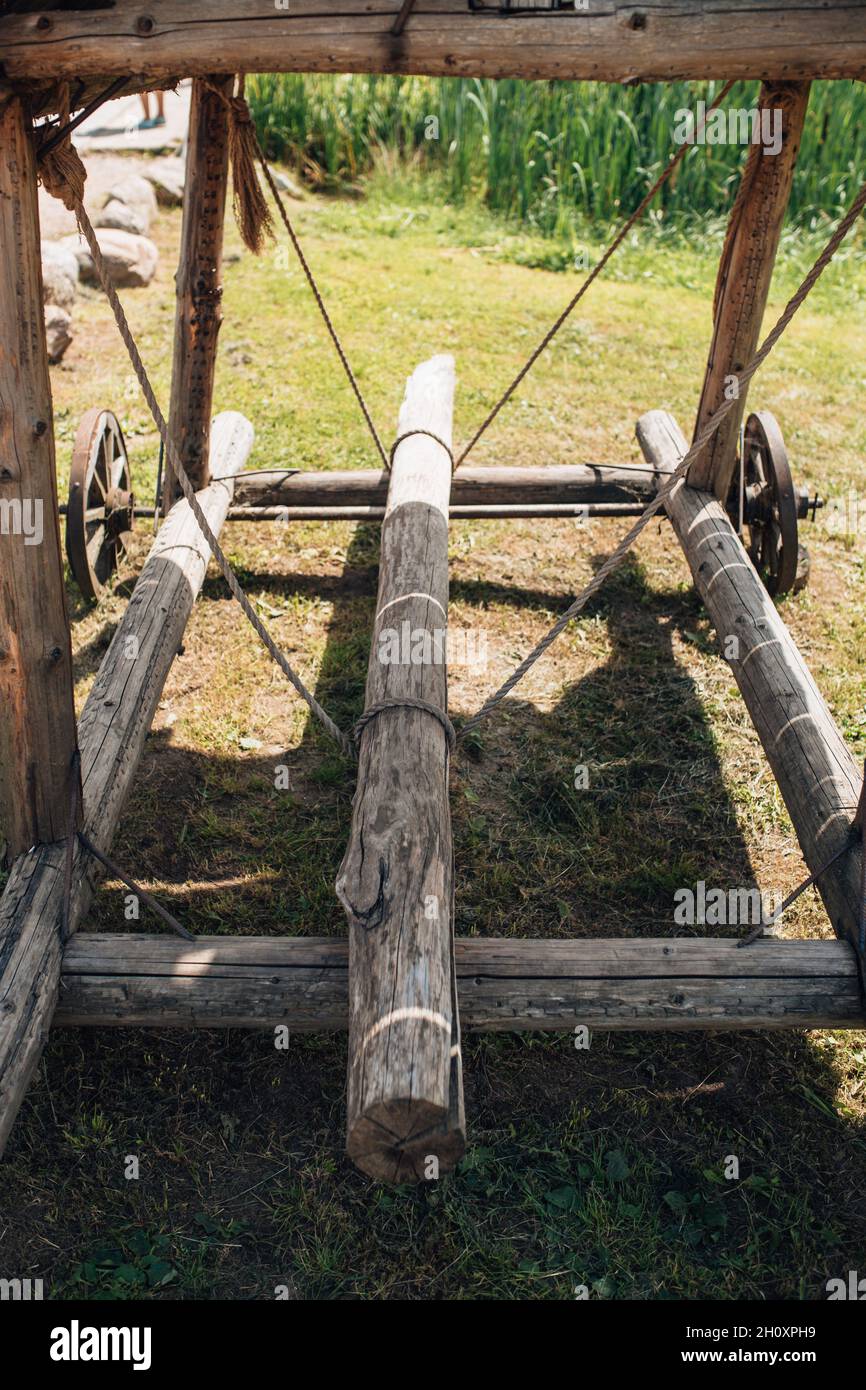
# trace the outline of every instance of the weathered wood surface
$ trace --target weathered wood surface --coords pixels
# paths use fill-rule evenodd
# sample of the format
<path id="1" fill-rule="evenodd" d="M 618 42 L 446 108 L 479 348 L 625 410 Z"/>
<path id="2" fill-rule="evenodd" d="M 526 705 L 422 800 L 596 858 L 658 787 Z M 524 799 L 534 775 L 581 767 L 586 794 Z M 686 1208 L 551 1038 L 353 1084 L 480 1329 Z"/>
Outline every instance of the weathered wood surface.
<path id="1" fill-rule="evenodd" d="M 601 1031 L 865 1026 L 854 953 L 843 941 L 760 940 L 743 949 L 729 939 L 669 938 L 587 940 L 518 940 L 510 939 L 456 939 L 454 956 L 462 1026 L 476 1031 L 571 1030 L 581 1024 Z M 64 952 L 57 1025 L 101 1026 L 289 1028 L 297 1033 L 346 1029 L 348 1019 L 348 942 L 325 938 L 203 936 L 193 945 L 170 936 L 79 934 L 72 939 Z"/>
<path id="2" fill-rule="evenodd" d="M 169 429 L 187 474 L 196 490 L 209 483 L 208 459 L 218 335 L 222 320 L 222 253 L 228 167 L 228 115 L 226 105 L 216 93 L 195 80 L 192 87 L 186 159 L 180 254 L 176 280 L 176 312 Z M 169 507 L 181 492 L 166 459 L 165 494 Z M 234 79 L 216 76 L 209 79 L 229 95 Z"/>
<path id="3" fill-rule="evenodd" d="M 63 561 L 58 520 L 52 404 L 44 326 L 37 189 L 30 125 L 19 100 L 0 110 L 0 845 L 10 861 L 37 843 L 51 841 L 65 833 L 70 808 L 70 774 L 76 739 L 70 636 L 63 579 Z"/>
<path id="4" fill-rule="evenodd" d="M 335 887 L 349 917 L 350 1003 L 346 1152 L 367 1174 L 393 1182 L 425 1177 L 431 1155 L 443 1173 L 453 1166 L 464 1149 L 458 1018 L 453 986 L 452 930 L 453 856 L 448 792 L 449 750 L 443 725 L 427 711 L 404 707 L 385 709 L 362 732 L 351 833 Z M 423 434 L 413 434 L 396 449 L 381 540 L 379 586 L 368 670 L 365 711 L 387 700 L 420 699 L 443 711 L 447 710 L 446 631 L 448 595 L 448 508 L 451 479 L 450 456 L 438 442 Z M 455 382 L 453 358 L 441 355 L 421 365 L 408 380 L 396 435 L 415 430 L 430 430 L 450 446 Z M 394 660 L 387 636 L 406 625 L 417 642 L 430 644 L 411 661 Z"/>
<path id="5" fill-rule="evenodd" d="M 757 347 L 776 256 L 791 189 L 810 92 L 810 82 L 764 84 L 758 108 L 781 121 L 781 149 L 773 154 L 759 145 L 752 146 L 746 160 L 741 188 L 734 206 L 719 269 L 712 336 L 704 384 L 695 426 L 695 438 L 732 389 L 732 378 L 736 379 L 751 359 Z M 748 392 L 747 386 L 739 392 L 737 406 L 728 414 L 711 441 L 689 470 L 689 486 L 713 492 L 725 502 L 735 470 L 738 438 Z"/>
<path id="6" fill-rule="evenodd" d="M 637 81 L 742 77 L 787 80 L 815 77 L 861 77 L 866 65 L 866 6 L 859 0 L 750 0 L 644 0 L 638 5 L 623 5 L 620 0 L 595 0 L 587 10 L 526 14 L 472 13 L 465 0 L 420 0 L 399 38 L 389 32 L 401 5 L 395 0 L 372 11 L 367 0 L 343 0 L 337 10 L 319 0 L 293 0 L 287 11 L 257 0 L 161 0 L 145 14 L 137 0 L 117 0 L 108 8 L 45 14 L 9 15 L 3 22 L 0 58 L 6 80 L 46 82 L 49 78 L 193 75 L 235 71 L 384 72 L 441 75 Z"/>
<path id="7" fill-rule="evenodd" d="M 206 572 L 209 551 L 186 501 L 177 503 L 159 533 L 83 709 L 79 727 L 83 796 L 83 827 L 97 848 L 107 851 L 134 776 L 157 703 Z M 16 860 L 0 902 L 0 1153 L 4 1145 L 45 1040 L 57 998 L 60 969 L 65 844 L 61 841 L 29 852 Z M 211 445 L 214 469 L 222 475 L 241 470 L 250 452 L 254 430 L 242 416 L 228 411 L 214 421 Z M 89 905 L 99 866 L 75 846 L 69 921 L 73 931 Z M 232 494 L 232 481 L 214 482 L 198 498 L 214 533 L 219 534 Z"/>
<path id="8" fill-rule="evenodd" d="M 536 467 L 493 466 L 461 466 L 453 475 L 449 506 L 502 505 L 544 505 L 597 502 L 626 503 L 651 497 L 657 489 L 657 475 L 626 467 L 597 467 L 589 464 Z M 246 473 L 236 480 L 235 505 L 277 507 L 383 506 L 387 502 L 389 475 L 386 470 L 329 470 L 308 472 L 287 470 L 283 473 Z"/>
<path id="9" fill-rule="evenodd" d="M 723 646 L 728 637 L 737 637 L 740 655 L 729 663 L 784 799 L 810 872 L 815 872 L 848 842 L 863 777 L 783 620 L 761 582 L 720 502 L 713 495 L 682 485 L 666 503 L 666 509 L 685 552 L 696 586 Z M 836 933 L 855 940 L 859 916 L 861 847 L 856 845 L 820 877 L 817 885 Z M 638 421 L 637 435 L 646 458 L 654 464 L 672 470 L 687 451 L 686 440 L 670 413 L 652 410 Z"/>

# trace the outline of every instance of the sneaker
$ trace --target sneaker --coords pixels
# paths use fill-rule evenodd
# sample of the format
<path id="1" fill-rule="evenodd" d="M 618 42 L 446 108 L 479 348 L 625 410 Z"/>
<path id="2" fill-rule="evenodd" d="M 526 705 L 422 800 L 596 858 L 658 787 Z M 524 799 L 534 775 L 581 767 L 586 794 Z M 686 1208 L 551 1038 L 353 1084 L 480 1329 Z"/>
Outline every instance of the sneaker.
<path id="1" fill-rule="evenodd" d="M 166 118 L 162 115 L 158 115 L 153 118 L 152 123 L 153 127 L 164 126 L 166 123 Z"/>
<path id="2" fill-rule="evenodd" d="M 139 123 L 138 129 L 143 130 L 152 129 L 157 122 L 157 118 L 153 117 L 143 118 Z"/>

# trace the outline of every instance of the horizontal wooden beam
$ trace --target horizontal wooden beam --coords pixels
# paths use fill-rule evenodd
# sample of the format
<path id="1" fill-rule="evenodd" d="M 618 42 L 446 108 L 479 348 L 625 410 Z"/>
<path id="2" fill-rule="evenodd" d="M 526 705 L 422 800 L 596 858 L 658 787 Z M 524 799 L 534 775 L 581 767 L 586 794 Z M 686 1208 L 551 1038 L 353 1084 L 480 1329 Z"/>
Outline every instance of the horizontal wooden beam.
<path id="1" fill-rule="evenodd" d="M 205 575 L 210 551 L 185 500 L 173 508 L 159 532 L 85 704 L 79 723 L 84 830 L 99 850 L 107 851 L 133 780 L 159 698 Z M 60 972 L 65 842 L 54 842 L 17 858 L 0 902 L 0 1153 L 40 1055 L 56 1002 Z M 211 459 L 215 472 L 226 475 L 243 467 L 253 442 L 253 427 L 238 413 L 226 412 L 215 419 L 211 439 Z M 99 867 L 76 845 L 72 872 L 69 925 L 73 931 L 88 908 Z M 231 499 L 231 480 L 212 484 L 197 496 L 211 528 L 218 535 Z"/>
<path id="2" fill-rule="evenodd" d="M 7 15 L 3 22 L 0 60 L 6 81 L 46 83 L 50 80 L 127 77 L 157 81 L 171 75 L 202 75 L 240 71 L 356 72 L 627 81 L 748 78 L 769 79 L 860 78 L 866 68 L 866 4 L 856 0 L 713 0 L 642 0 L 632 5 L 616 0 L 595 0 L 585 9 L 504 14 L 495 3 L 480 11 L 470 10 L 467 0 L 418 0 L 400 37 L 390 33 L 401 0 L 342 0 L 337 8 L 316 0 L 294 0 L 283 10 L 268 0 L 162 0 L 144 8 L 139 0 L 117 0 L 108 7 Z"/>
<path id="3" fill-rule="evenodd" d="M 784 621 L 759 578 L 721 503 L 711 494 L 683 485 L 666 501 L 666 509 L 686 556 L 697 588 L 718 635 L 781 792 L 810 872 L 815 873 L 849 842 L 863 777 Z M 855 844 L 819 877 L 817 884 L 836 934 L 857 941 L 861 906 L 861 845 Z M 646 458 L 671 472 L 688 449 L 687 443 L 674 418 L 665 411 L 651 411 L 639 420 L 636 433 Z"/>
<path id="4" fill-rule="evenodd" d="M 681 938 L 573 941 L 458 938 L 454 946 L 458 996 L 462 1026 L 478 1031 L 573 1030 L 578 1024 L 601 1030 L 773 1029 L 790 1027 L 857 1028 L 865 1027 L 854 954 L 844 942 L 759 940 L 743 949 L 732 939 Z M 296 1033 L 346 1029 L 348 1016 L 348 945 L 343 939 L 203 936 L 192 945 L 171 936 L 80 934 L 71 940 L 64 953 L 57 1025 L 83 1026 L 208 1027 L 272 1028 L 283 1023 Z"/>
<path id="5" fill-rule="evenodd" d="M 495 466 L 458 468 L 452 478 L 450 507 L 582 504 L 587 503 L 628 503 L 651 497 L 657 489 L 659 474 L 648 468 L 581 464 L 534 467 Z M 342 470 L 296 471 L 288 469 L 284 471 L 251 471 L 237 478 L 234 505 L 280 507 L 385 506 L 390 478 L 387 470 Z"/>

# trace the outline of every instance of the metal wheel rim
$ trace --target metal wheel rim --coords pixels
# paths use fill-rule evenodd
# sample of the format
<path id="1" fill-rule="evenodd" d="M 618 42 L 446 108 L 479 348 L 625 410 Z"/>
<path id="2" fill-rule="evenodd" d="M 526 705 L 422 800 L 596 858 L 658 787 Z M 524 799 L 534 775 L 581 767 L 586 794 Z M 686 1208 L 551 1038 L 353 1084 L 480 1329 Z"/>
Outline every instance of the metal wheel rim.
<path id="1" fill-rule="evenodd" d="M 779 597 L 793 588 L 797 575 L 798 547 L 797 501 L 786 449 L 779 425 L 770 411 L 758 411 L 748 417 L 744 437 L 744 482 L 747 487 L 755 482 L 765 486 L 772 500 L 770 516 L 765 523 L 749 523 L 749 553 L 769 593 Z"/>

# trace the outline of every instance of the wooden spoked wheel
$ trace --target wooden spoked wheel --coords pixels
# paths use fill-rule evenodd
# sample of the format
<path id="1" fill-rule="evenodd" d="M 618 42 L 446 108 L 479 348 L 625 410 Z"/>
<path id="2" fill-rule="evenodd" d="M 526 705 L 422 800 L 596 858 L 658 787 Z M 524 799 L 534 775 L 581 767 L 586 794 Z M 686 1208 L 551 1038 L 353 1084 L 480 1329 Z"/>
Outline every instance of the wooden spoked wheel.
<path id="1" fill-rule="evenodd" d="M 84 597 L 92 601 L 98 600 L 118 565 L 119 554 L 125 547 L 125 537 L 132 528 L 134 499 L 130 486 L 130 472 L 126 448 L 119 423 L 112 412 L 98 407 L 87 412 L 81 421 L 75 439 L 71 469 L 66 531 L 67 554 L 73 575 Z"/>
<path id="2" fill-rule="evenodd" d="M 768 411 L 759 411 L 749 415 L 745 428 L 743 450 L 744 521 L 749 535 L 748 552 L 769 593 L 774 596 L 781 596 L 794 588 L 798 573 L 798 500 L 781 431 L 775 417 Z"/>

